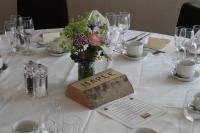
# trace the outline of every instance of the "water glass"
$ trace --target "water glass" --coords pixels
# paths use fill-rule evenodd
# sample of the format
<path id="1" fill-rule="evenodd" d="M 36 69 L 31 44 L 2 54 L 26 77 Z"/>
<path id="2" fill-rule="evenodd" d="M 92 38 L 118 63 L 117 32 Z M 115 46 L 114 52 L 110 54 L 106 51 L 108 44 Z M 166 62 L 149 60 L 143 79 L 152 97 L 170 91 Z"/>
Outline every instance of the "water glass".
<path id="1" fill-rule="evenodd" d="M 34 52 L 30 49 L 30 45 L 31 43 L 30 39 L 34 31 L 34 27 L 33 20 L 31 17 L 24 17 L 22 21 L 23 25 L 22 26 L 24 27 L 21 27 L 20 32 L 20 33 L 23 38 L 26 45 L 26 48 L 24 52 L 22 53 L 25 55 L 29 56 L 34 54 Z"/>
<path id="2" fill-rule="evenodd" d="M 192 124 L 192 133 L 195 133 L 195 125 L 197 120 L 200 120 L 200 90 L 196 89 L 191 89 L 193 90 L 189 90 L 186 95 L 185 97 L 184 106 L 184 114 L 186 118 L 187 119 L 192 122 L 193 126 Z M 197 130 L 196 133 L 198 132 Z"/>
<path id="3" fill-rule="evenodd" d="M 54 99 L 55 100 L 42 101 L 40 106 L 41 106 L 40 109 L 41 109 L 39 121 L 39 131 L 40 131 L 39 133 L 47 132 L 54 133 L 61 133 L 62 129 L 62 120 L 61 109 L 61 105 L 58 103 L 61 101 L 57 101 Z"/>
<path id="4" fill-rule="evenodd" d="M 5 33 L 6 39 L 7 37 L 8 42 L 10 45 L 11 46 L 11 50 L 9 54 L 11 55 L 15 55 L 16 53 L 16 35 L 15 37 L 16 31 L 16 27 L 15 23 L 14 23 L 11 21 L 5 21 L 4 27 Z"/>
<path id="5" fill-rule="evenodd" d="M 130 24 L 129 25 L 130 21 L 130 18 L 128 14 L 120 14 L 118 15 L 117 16 L 117 25 L 119 29 L 121 35 L 120 36 L 121 40 L 120 38 L 121 45 L 122 43 L 122 48 L 126 48 L 127 43 L 124 37 L 124 34 L 128 31 Z"/>
<path id="6" fill-rule="evenodd" d="M 63 119 L 63 131 L 61 132 L 66 133 L 81 133 L 81 129 L 82 121 L 78 116 L 73 115 L 69 115 Z"/>
<path id="7" fill-rule="evenodd" d="M 109 38 L 111 41 L 110 43 L 112 48 L 110 49 L 112 50 L 116 48 L 117 47 L 117 43 L 120 35 L 119 31 L 117 27 L 117 15 L 115 13 L 109 12 L 110 13 L 106 13 L 106 18 L 109 24 L 108 30 L 108 34 Z"/>
<path id="8" fill-rule="evenodd" d="M 184 44 L 185 42 L 184 46 L 185 44 L 186 52 L 186 57 L 185 58 L 189 60 L 193 60 L 194 62 L 196 55 L 196 54 L 193 56 L 191 56 L 191 52 L 189 51 L 196 51 L 196 43 L 194 43 L 194 32 L 192 28 L 186 28 L 186 35 L 185 39 L 186 37 Z"/>
<path id="9" fill-rule="evenodd" d="M 181 32 L 184 27 L 180 26 L 179 26 L 175 28 L 175 32 L 174 36 L 175 46 L 177 54 L 176 61 L 179 61 L 180 59 L 180 55 L 179 51 L 181 50 L 181 41 L 180 34 Z"/>

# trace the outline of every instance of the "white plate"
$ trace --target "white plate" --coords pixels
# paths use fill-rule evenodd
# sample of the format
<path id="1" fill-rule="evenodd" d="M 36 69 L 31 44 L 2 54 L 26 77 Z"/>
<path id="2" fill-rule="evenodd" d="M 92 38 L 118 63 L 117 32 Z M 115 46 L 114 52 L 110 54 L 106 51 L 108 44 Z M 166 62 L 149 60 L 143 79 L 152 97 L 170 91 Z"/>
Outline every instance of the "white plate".
<path id="1" fill-rule="evenodd" d="M 137 61 L 142 59 L 147 56 L 148 52 L 144 51 L 142 55 L 137 57 L 130 56 L 126 53 L 122 53 L 123 57 L 124 57 L 130 60 Z"/>
<path id="2" fill-rule="evenodd" d="M 176 74 L 176 70 L 172 70 L 171 72 L 171 76 L 175 78 L 176 79 L 181 80 L 179 81 L 189 82 L 197 80 L 200 76 L 200 72 L 196 70 L 193 76 L 194 77 L 189 78 L 185 78 L 180 76 Z"/>

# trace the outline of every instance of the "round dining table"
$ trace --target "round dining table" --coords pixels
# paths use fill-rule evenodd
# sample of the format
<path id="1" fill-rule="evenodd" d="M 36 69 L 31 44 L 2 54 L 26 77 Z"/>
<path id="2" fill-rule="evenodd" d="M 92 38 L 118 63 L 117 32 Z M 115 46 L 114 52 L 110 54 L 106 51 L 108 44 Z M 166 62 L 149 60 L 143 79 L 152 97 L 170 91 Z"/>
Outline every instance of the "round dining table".
<path id="1" fill-rule="evenodd" d="M 42 113 L 44 114 L 43 110 L 46 108 L 45 103 L 53 102 L 60 106 L 60 114 L 64 119 L 68 116 L 78 116 L 81 121 L 81 132 L 86 133 L 106 133 L 110 132 L 115 133 L 134 133 L 137 128 L 142 127 L 153 129 L 159 133 L 191 133 L 193 126 L 191 122 L 185 118 L 183 110 L 183 105 L 186 93 L 189 89 L 199 89 L 200 83 L 198 79 L 192 82 L 184 82 L 176 79 L 172 76 L 171 72 L 174 66 L 174 59 L 177 55 L 174 44 L 174 37 L 172 36 L 154 33 L 151 33 L 146 39 L 150 37 L 161 39 L 169 40 L 165 47 L 159 50 L 166 52 L 164 53 L 155 54 L 150 50 L 144 58 L 140 60 L 131 60 L 125 57 L 121 53 L 113 52 L 111 53 L 112 58 L 108 61 L 103 59 L 95 62 L 95 72 L 97 73 L 109 68 L 116 70 L 124 74 L 126 74 L 134 89 L 133 96 L 147 103 L 163 108 L 166 113 L 156 118 L 142 124 L 138 127 L 133 129 L 129 128 L 114 120 L 99 113 L 96 109 L 91 110 L 79 104 L 64 95 L 69 84 L 72 83 L 78 79 L 78 65 L 70 59 L 70 54 L 67 53 L 62 56 L 51 56 L 46 47 L 38 48 L 36 43 L 31 43 L 31 48 L 35 54 L 31 56 L 25 56 L 19 52 L 15 55 L 12 56 L 8 54 L 10 47 L 4 35 L 0 35 L 0 53 L 8 66 L 6 70 L 0 72 L 0 133 L 12 133 L 11 128 L 14 123 L 21 120 L 30 120 L 39 121 Z M 24 63 L 29 62 L 27 61 L 31 60 L 44 65 L 48 67 L 48 96 L 43 98 L 37 98 L 27 95 L 24 83 Z M 124 35 L 127 40 L 143 32 L 131 30 Z M 52 32 L 57 30 L 43 30 L 37 31 L 37 35 L 46 32 Z M 200 128 L 196 125 L 195 128 Z"/>

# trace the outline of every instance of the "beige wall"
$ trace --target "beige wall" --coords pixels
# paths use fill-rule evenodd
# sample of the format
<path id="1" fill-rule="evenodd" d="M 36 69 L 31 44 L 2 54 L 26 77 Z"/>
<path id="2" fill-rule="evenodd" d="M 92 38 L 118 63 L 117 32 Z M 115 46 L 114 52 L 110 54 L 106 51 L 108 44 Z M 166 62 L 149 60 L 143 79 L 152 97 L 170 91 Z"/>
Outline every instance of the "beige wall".
<path id="1" fill-rule="evenodd" d="M 180 8 L 182 4 L 182 3 L 187 0 L 68 0 L 69 13 L 72 17 L 82 13 L 83 12 L 89 11 L 93 9 L 97 9 L 103 13 L 107 12 L 111 12 L 127 11 L 131 13 L 131 22 L 132 29 L 149 31 L 167 34 L 173 34 L 175 25 L 176 25 L 177 20 Z M 16 0 L 0 0 L 0 31 L 2 31 L 4 21 L 9 18 L 10 15 L 16 13 Z"/>
<path id="2" fill-rule="evenodd" d="M 4 21 L 8 19 L 9 19 L 10 15 L 12 14 L 16 14 L 16 0 L 0 0 L 0 34 L 3 30 Z"/>
<path id="3" fill-rule="evenodd" d="M 173 34 L 174 30 L 182 3 L 187 0 L 92 0 L 69 0 L 68 2 L 69 6 L 69 10 L 70 16 L 74 16 L 83 12 L 89 11 L 93 9 L 97 9 L 103 13 L 108 12 L 112 12 L 127 11 L 131 13 L 131 23 L 132 29 L 149 31 L 167 34 Z"/>

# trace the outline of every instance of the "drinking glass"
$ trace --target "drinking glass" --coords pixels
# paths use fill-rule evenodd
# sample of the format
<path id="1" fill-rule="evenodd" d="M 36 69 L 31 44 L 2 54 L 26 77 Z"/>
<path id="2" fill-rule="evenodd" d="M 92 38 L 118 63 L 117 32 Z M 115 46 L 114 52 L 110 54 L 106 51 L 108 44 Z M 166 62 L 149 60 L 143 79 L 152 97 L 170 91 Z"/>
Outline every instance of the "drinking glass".
<path id="1" fill-rule="evenodd" d="M 116 25 L 117 25 L 117 15 L 115 13 L 109 12 L 110 13 L 106 13 L 106 16 L 105 14 L 107 20 L 109 24 L 108 29 L 108 34 L 110 41 L 111 39 L 110 45 L 111 43 L 111 50 L 114 50 L 117 46 L 117 42 L 119 38 L 120 33 L 119 32 Z"/>
<path id="2" fill-rule="evenodd" d="M 11 21 L 6 21 L 4 25 L 5 35 L 7 39 L 9 44 L 10 44 L 11 48 L 11 50 L 9 54 L 11 55 L 15 55 L 16 53 L 16 42 L 15 44 L 16 40 L 16 36 L 15 38 L 16 31 L 16 27 L 15 23 L 14 23 Z"/>
<path id="3" fill-rule="evenodd" d="M 62 128 L 61 115 L 60 117 L 61 111 L 61 106 L 55 99 L 52 101 L 45 101 L 41 102 L 41 112 L 39 122 L 39 128 L 38 133 L 44 133 L 48 132 L 53 133 L 60 133 Z"/>
<path id="4" fill-rule="evenodd" d="M 129 26 L 128 24 L 128 29 L 130 29 L 130 20 L 131 22 L 130 13 L 128 12 L 121 12 L 118 14 L 123 14 L 128 16 L 128 20 L 129 20 L 128 22 Z"/>
<path id="5" fill-rule="evenodd" d="M 186 52 L 186 54 L 185 58 L 191 60 L 195 60 L 196 55 L 195 53 L 195 56 L 191 56 L 190 51 L 196 51 L 196 43 L 194 43 L 194 32 L 192 28 L 186 28 L 186 34 L 184 43 Z"/>
<path id="6" fill-rule="evenodd" d="M 122 45 L 122 48 L 125 49 L 127 44 L 126 40 L 125 42 L 124 34 L 128 31 L 129 27 L 130 23 L 129 25 L 130 20 L 129 15 L 125 14 L 119 14 L 117 17 L 117 25 L 119 29 L 120 33 L 120 41 Z"/>
<path id="7" fill-rule="evenodd" d="M 24 41 L 20 33 L 20 32 L 23 28 L 23 18 L 19 15 L 11 15 L 10 18 L 10 20 L 14 22 L 16 25 L 16 32 L 17 44 L 16 49 L 17 47 L 17 51 L 23 50 L 25 48 L 24 44 L 25 46 Z"/>
<path id="8" fill-rule="evenodd" d="M 182 59 L 185 59 L 186 57 L 186 50 L 190 48 L 191 40 L 194 36 L 193 30 L 190 28 L 181 28 L 179 36 L 180 41 L 179 39 L 180 43 L 180 47 L 184 52 Z"/>
<path id="9" fill-rule="evenodd" d="M 21 27 L 20 32 L 20 33 L 24 40 L 26 45 L 26 48 L 24 52 L 22 53 L 25 55 L 29 56 L 34 54 L 34 52 L 30 49 L 30 45 L 31 43 L 30 39 L 34 31 L 34 27 L 33 20 L 31 17 L 24 17 L 22 21 L 23 27 Z"/>
<path id="10" fill-rule="evenodd" d="M 184 114 L 186 118 L 187 119 L 192 122 L 192 133 L 195 133 L 195 129 L 196 121 L 200 120 L 200 90 L 196 89 L 191 89 L 193 90 L 189 90 L 186 94 L 184 104 Z M 198 132 L 197 130 L 196 133 Z"/>
<path id="11" fill-rule="evenodd" d="M 196 56 L 199 54 L 200 54 L 200 25 L 195 25 L 193 26 L 194 36 L 194 42 L 196 45 L 196 49 L 194 55 L 195 53 L 195 62 L 199 64 L 200 64 L 200 57 Z"/>
<path id="12" fill-rule="evenodd" d="M 194 24 L 193 29 L 195 36 L 196 34 L 200 29 L 200 25 L 195 25 Z"/>
<path id="13" fill-rule="evenodd" d="M 66 133 L 81 133 L 81 129 L 82 121 L 78 116 L 73 115 L 70 115 L 66 116 L 63 120 L 63 131 L 61 132 Z"/>
<path id="14" fill-rule="evenodd" d="M 185 27 L 179 26 L 175 28 L 175 33 L 174 38 L 175 42 L 175 46 L 177 54 L 176 60 L 179 61 L 180 59 L 180 52 L 179 52 L 181 49 L 181 40 L 180 36 L 181 30 Z"/>

